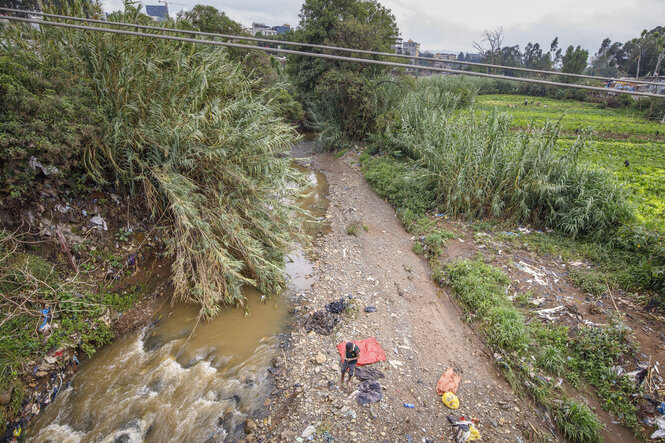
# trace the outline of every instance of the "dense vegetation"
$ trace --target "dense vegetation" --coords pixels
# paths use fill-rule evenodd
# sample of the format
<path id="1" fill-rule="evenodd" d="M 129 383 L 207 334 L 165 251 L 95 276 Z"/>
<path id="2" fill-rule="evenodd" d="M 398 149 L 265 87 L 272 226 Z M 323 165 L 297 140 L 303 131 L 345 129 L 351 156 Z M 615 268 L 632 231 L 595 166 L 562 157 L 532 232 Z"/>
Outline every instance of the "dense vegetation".
<path id="1" fill-rule="evenodd" d="M 264 89 L 237 64 L 230 61 L 224 49 L 161 41 L 88 33 L 46 27 L 39 31 L 11 26 L 7 31 L 1 66 L 8 81 L 3 83 L 3 109 L 4 143 L 13 147 L 2 151 L 6 190 L 18 196 L 30 183 L 31 176 L 15 178 L 16 172 L 28 170 L 27 163 L 32 156 L 71 175 L 86 173 L 96 181 L 115 183 L 121 192 L 133 193 L 143 199 L 154 216 L 161 217 L 173 232 L 167 251 L 174 257 L 173 280 L 180 296 L 200 303 L 205 316 L 214 315 L 220 303 L 243 303 L 242 286 L 249 283 L 268 293 L 276 293 L 283 284 L 282 255 L 297 228 L 288 196 L 295 191 L 285 184 L 297 182 L 297 174 L 288 165 L 288 160 L 277 155 L 287 149 L 296 136 L 292 128 L 282 120 L 277 96 L 279 87 Z M 124 15 L 117 14 L 115 20 L 140 21 L 139 11 L 129 6 Z"/>
<path id="2" fill-rule="evenodd" d="M 252 285 L 268 295 L 279 292 L 284 284 L 284 252 L 301 232 L 300 217 L 294 217 L 302 179 L 284 154 L 298 136 L 286 117 L 301 118 L 302 110 L 282 85 L 275 83 L 278 75 L 270 58 L 251 51 L 229 53 L 223 48 L 46 27 L 7 25 L 0 30 L 0 196 L 4 215 L 47 204 L 60 199 L 67 201 L 105 190 L 96 207 L 111 194 L 131 201 L 159 232 L 172 267 L 172 282 L 179 299 L 200 304 L 203 319 L 215 315 L 222 305 L 244 305 L 243 286 Z M 72 252 L 87 248 L 93 261 L 82 263 L 75 276 L 45 248 L 42 252 L 20 220 L 3 218 L 0 238 L 0 391 L 14 385 L 10 407 L 1 411 L 13 417 L 18 412 L 24 392 L 18 379 L 28 360 L 38 361 L 59 347 L 74 345 L 89 355 L 113 338 L 109 313 L 127 309 L 139 294 L 111 292 L 111 283 L 85 277 L 101 250 L 70 242 Z M 123 13 L 115 13 L 112 20 L 145 23 L 150 20 L 128 2 Z M 50 334 L 38 334 L 37 328 L 45 316 L 56 321 Z M 191 21 L 206 27 L 215 11 L 204 10 Z M 126 259 L 108 256 L 112 268 L 124 268 Z M 82 15 L 81 3 L 58 12 Z M 121 230 L 115 237 L 120 244 L 131 234 Z M 180 21 L 177 26 L 196 26 Z M 44 201 L 44 194 L 55 197 Z"/>
<path id="3" fill-rule="evenodd" d="M 360 140 L 375 130 L 382 108 L 381 97 L 376 92 L 388 78 L 384 67 L 354 63 L 344 63 L 323 59 L 304 56 L 289 56 L 287 70 L 289 77 L 297 92 L 299 100 L 305 105 L 309 115 L 309 124 L 325 138 L 337 144 L 346 143 L 350 140 Z M 299 27 L 291 37 L 294 41 L 388 52 L 397 37 L 397 28 L 392 13 L 375 1 L 357 0 L 334 1 L 330 0 L 306 0 L 301 9 Z"/>

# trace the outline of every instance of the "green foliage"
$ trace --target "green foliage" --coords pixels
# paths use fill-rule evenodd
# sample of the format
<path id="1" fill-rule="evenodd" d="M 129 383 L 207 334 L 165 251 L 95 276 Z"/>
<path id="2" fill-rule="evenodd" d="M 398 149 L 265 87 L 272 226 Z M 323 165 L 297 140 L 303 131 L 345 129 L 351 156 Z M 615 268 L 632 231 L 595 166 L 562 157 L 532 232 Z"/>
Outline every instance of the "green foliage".
<path id="1" fill-rule="evenodd" d="M 556 417 L 556 421 L 564 436 L 573 442 L 578 443 L 599 443 L 603 441 L 601 433 L 603 428 L 602 424 L 597 417 L 588 406 L 571 399 L 565 399 L 557 410 Z"/>
<path id="2" fill-rule="evenodd" d="M 473 218 L 498 217 L 550 227 L 573 236 L 582 235 L 603 237 L 631 219 L 631 211 L 625 191 L 608 171 L 588 166 L 579 160 L 580 153 L 588 148 L 588 140 L 583 136 L 562 156 L 556 151 L 556 142 L 559 136 L 560 124 L 548 122 L 543 129 L 532 128 L 524 133 L 513 133 L 509 116 L 495 112 L 455 112 L 461 100 L 444 86 L 446 79 L 421 80 L 415 90 L 407 94 L 397 107 L 398 119 L 381 134 L 386 152 L 399 153 L 411 159 L 433 185 L 437 199 L 432 202 L 447 214 L 466 216 Z"/>
<path id="3" fill-rule="evenodd" d="M 425 254 L 427 259 L 435 258 L 441 255 L 449 239 L 458 238 L 458 235 L 445 229 L 435 229 L 424 236 L 423 241 Z"/>
<path id="4" fill-rule="evenodd" d="M 582 74 L 586 67 L 589 53 L 587 50 L 581 48 L 579 45 L 575 48 L 570 44 L 562 58 L 562 72 L 569 73 Z"/>
<path id="5" fill-rule="evenodd" d="M 604 273 L 596 271 L 590 271 L 575 269 L 571 269 L 570 277 L 574 285 L 583 291 L 591 294 L 597 297 L 601 296 L 607 292 L 607 277 Z"/>
<path id="6" fill-rule="evenodd" d="M 381 92 L 394 81 L 385 75 L 386 68 L 373 65 L 366 65 L 333 61 L 303 56 L 289 56 L 287 70 L 302 102 L 307 104 L 312 127 L 321 133 L 321 138 L 330 147 L 344 147 L 351 141 L 360 140 L 375 129 L 383 106 Z M 365 50 L 388 51 L 398 35 L 394 17 L 389 11 L 374 0 L 305 0 L 300 11 L 300 25 L 293 38 L 300 42 L 357 48 Z"/>
<path id="7" fill-rule="evenodd" d="M 623 361 L 629 360 L 636 352 L 630 342 L 630 330 L 625 326 L 619 323 L 612 323 L 606 327 L 582 327 L 572 344 L 575 357 L 571 362 L 571 367 L 582 375 L 584 379 L 596 388 L 598 396 L 603 400 L 603 408 L 616 413 L 629 428 L 639 434 L 641 426 L 636 407 L 631 401 L 631 396 L 636 389 L 629 376 L 619 376 L 611 369 L 616 365 L 621 365 Z"/>
<path id="8" fill-rule="evenodd" d="M 241 35 L 243 32 L 242 26 L 228 17 L 225 12 L 217 10 L 215 7 L 206 5 L 197 4 L 190 11 L 182 11 L 178 13 L 178 21 L 183 20 L 188 22 L 199 30 L 205 32 L 224 34 Z"/>
<path id="9" fill-rule="evenodd" d="M 434 206 L 436 195 L 427 171 L 420 168 L 416 162 L 404 162 L 388 157 L 369 158 L 363 162 L 362 169 L 364 175 L 377 194 L 404 210 L 408 210 L 413 214 L 421 214 Z"/>
<path id="10" fill-rule="evenodd" d="M 359 226 L 356 222 L 352 223 L 347 227 L 347 234 L 350 235 L 357 236 L 359 231 Z"/>
<path id="11" fill-rule="evenodd" d="M 52 179 L 61 179 L 64 183 L 84 174 L 81 168 L 81 154 L 93 144 L 98 143 L 101 135 L 99 126 L 102 120 L 89 80 L 76 75 L 74 56 L 67 52 L 56 53 L 47 59 L 40 57 L 38 52 L 28 50 L 20 51 L 13 50 L 11 54 L 6 50 L 0 57 L 0 165 L 0 195 L 20 197 L 28 191 L 37 177 L 43 174 L 40 168 L 29 166 L 32 157 L 41 163 Z"/>
<path id="12" fill-rule="evenodd" d="M 205 317 L 215 315 L 221 303 L 242 304 L 242 286 L 252 284 L 265 293 L 275 293 L 283 287 L 283 254 L 299 229 L 299 219 L 291 215 L 298 209 L 291 203 L 299 190 L 300 177 L 283 154 L 297 136 L 283 120 L 276 89 L 260 90 L 259 82 L 247 76 L 239 64 L 230 61 L 224 49 L 91 33 L 48 27 L 37 30 L 11 26 L 4 33 L 9 60 L 28 61 L 54 67 L 55 71 L 78 73 L 67 80 L 72 85 L 85 84 L 84 97 L 94 97 L 99 113 L 90 112 L 91 117 L 102 115 L 98 124 L 102 130 L 98 140 L 68 151 L 98 182 L 114 182 L 127 193 L 140 194 L 154 215 L 160 215 L 172 231 L 168 243 L 168 252 L 173 258 L 173 280 L 177 296 L 200 304 Z M 115 20 L 133 22 L 141 18 L 138 10 L 127 6 L 127 13 L 114 16 Z M 34 120 L 28 115 L 23 118 L 29 123 Z M 30 63 L 25 62 L 25 72 L 29 71 Z"/>
<path id="13" fill-rule="evenodd" d="M 129 309 L 134 303 L 137 299 L 139 295 L 138 287 L 132 287 L 122 293 L 107 293 L 102 296 L 102 302 L 106 305 L 119 312 L 123 312 Z"/>
<path id="14" fill-rule="evenodd" d="M 540 351 L 537 358 L 537 363 L 539 367 L 552 374 L 558 376 L 563 375 L 565 367 L 565 353 L 562 352 L 561 348 L 553 345 L 545 345 Z"/>

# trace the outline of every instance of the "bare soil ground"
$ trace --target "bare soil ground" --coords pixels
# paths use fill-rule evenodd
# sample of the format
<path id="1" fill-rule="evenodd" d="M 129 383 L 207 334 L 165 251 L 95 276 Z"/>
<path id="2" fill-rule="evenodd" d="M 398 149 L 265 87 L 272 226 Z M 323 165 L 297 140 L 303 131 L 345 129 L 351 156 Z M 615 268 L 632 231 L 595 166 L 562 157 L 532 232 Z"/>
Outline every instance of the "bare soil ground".
<path id="1" fill-rule="evenodd" d="M 530 440 L 535 429 L 545 431 L 549 428 L 543 415 L 531 404 L 519 398 L 500 375 L 480 337 L 462 319 L 462 313 L 446 293 L 432 281 L 428 264 L 412 251 L 412 238 L 402 227 L 392 207 L 373 192 L 353 163 L 353 155 L 337 160 L 327 153 L 311 157 L 311 167 L 325 174 L 329 184 L 330 205 L 326 218 L 332 230 L 314 244 L 314 284 L 301 298 L 302 302 L 294 310 L 294 323 L 301 325 L 309 315 L 342 296 L 350 299 L 353 307 L 330 336 L 308 333 L 300 326 L 295 326 L 291 334 L 284 361 L 276 361 L 279 370 L 269 415 L 248 438 L 291 441 L 311 425 L 316 428 L 315 441 L 331 436 L 336 441 L 415 441 L 449 439 L 453 430 L 446 418 L 449 414 L 477 418 L 478 429 L 484 441 L 509 442 Z M 376 336 L 389 360 L 371 365 L 386 375 L 381 381 L 384 396 L 380 402 L 361 407 L 350 395 L 359 383 L 354 378 L 350 388 L 339 388 L 339 356 L 336 349 L 337 343 Z M 452 367 L 463 378 L 457 393 L 461 404 L 457 411 L 448 410 L 434 389 L 438 379 L 447 367 Z M 357 236 L 349 235 L 346 228 L 354 222 L 359 226 Z M 314 357 L 320 352 L 325 356 L 325 362 L 317 364 Z M 377 312 L 365 313 L 366 306 L 376 306 Z M 470 251 L 460 250 L 457 255 L 467 255 Z M 404 403 L 414 404 L 413 409 L 403 407 Z M 290 389 L 295 383 L 302 386 Z"/>

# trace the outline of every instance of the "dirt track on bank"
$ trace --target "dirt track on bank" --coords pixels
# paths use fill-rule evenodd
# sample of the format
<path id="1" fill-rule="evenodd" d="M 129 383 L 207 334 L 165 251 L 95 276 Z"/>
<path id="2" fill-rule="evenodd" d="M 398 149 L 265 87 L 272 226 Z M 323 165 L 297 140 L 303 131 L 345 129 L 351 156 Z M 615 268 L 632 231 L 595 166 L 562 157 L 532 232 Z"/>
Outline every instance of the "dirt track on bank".
<path id="1" fill-rule="evenodd" d="M 432 281 L 429 268 L 424 259 L 412 252 L 412 238 L 402 227 L 392 207 L 375 194 L 355 166 L 353 153 L 337 160 L 327 153 L 300 160 L 325 175 L 328 181 L 330 206 L 326 216 L 331 231 L 318 239 L 313 248 L 314 270 L 312 287 L 304 293 L 294 312 L 294 327 L 276 381 L 269 418 L 258 424 L 255 435 L 277 440 L 292 441 L 310 425 L 316 428 L 315 441 L 325 441 L 329 434 L 336 441 L 398 441 L 449 440 L 453 429 L 445 417 L 450 414 L 478 418 L 477 427 L 484 441 L 524 441 L 533 428 L 545 430 L 546 426 L 539 412 L 519 398 L 499 374 L 492 357 L 480 339 L 462 319 L 463 315 L 446 292 Z M 359 383 L 354 379 L 350 389 L 339 389 L 339 357 L 335 347 L 338 342 L 361 339 L 375 336 L 386 353 L 388 361 L 371 365 L 386 375 L 380 381 L 384 395 L 381 401 L 368 406 L 359 406 L 350 395 Z M 301 327 L 308 315 L 341 297 L 349 298 L 354 306 L 353 313 L 341 315 L 342 321 L 330 336 L 308 333 Z M 451 365 L 462 378 L 458 394 L 461 404 L 459 411 L 451 411 L 443 405 L 434 388 L 440 375 Z M 359 226 L 357 236 L 349 235 L 346 228 L 353 223 Z M 326 356 L 324 364 L 316 364 L 315 357 L 319 352 Z M 366 306 L 376 306 L 377 312 L 365 313 Z M 404 408 L 404 402 L 416 405 L 413 409 Z M 279 391 L 297 383 L 303 386 Z M 463 248 L 456 254 L 466 255 Z"/>

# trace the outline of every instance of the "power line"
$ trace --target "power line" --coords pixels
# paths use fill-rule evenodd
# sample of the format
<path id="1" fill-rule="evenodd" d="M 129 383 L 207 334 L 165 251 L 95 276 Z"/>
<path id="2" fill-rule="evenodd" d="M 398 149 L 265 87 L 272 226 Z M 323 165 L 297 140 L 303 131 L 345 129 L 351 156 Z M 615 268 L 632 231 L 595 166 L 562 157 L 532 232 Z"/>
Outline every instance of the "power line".
<path id="1" fill-rule="evenodd" d="M 516 77 L 510 77 L 499 75 L 468 71 L 463 71 L 445 68 L 428 67 L 417 65 L 407 65 L 400 63 L 386 61 L 308 52 L 255 46 L 245 44 L 171 36 L 115 29 L 95 27 L 10 16 L 3 16 L 7 20 L 51 26 L 106 33 L 152 38 L 190 43 L 194 43 L 238 48 L 252 50 L 260 50 L 264 52 L 308 56 L 318 58 L 378 65 L 400 68 L 408 68 L 426 71 L 438 72 L 507 80 L 528 83 L 588 90 L 607 93 L 613 93 L 661 98 L 665 98 L 665 95 L 646 92 L 618 90 L 584 85 L 560 83 L 551 81 Z"/>
<path id="2" fill-rule="evenodd" d="M 223 38 L 273 44 L 279 44 L 356 53 L 425 61 L 432 63 L 439 61 L 433 58 L 358 49 L 324 45 L 308 43 L 295 42 L 237 35 L 224 34 L 153 26 L 85 18 L 16 9 L 0 7 L 0 11 L 38 15 L 46 17 L 101 24 L 167 32 Z M 622 81 L 617 78 L 551 71 L 535 69 L 456 60 L 440 61 L 451 64 L 493 68 L 506 70 L 567 77 L 605 81 Z M 662 86 L 664 84 L 645 80 L 632 79 L 623 81 L 655 86 Z"/>

